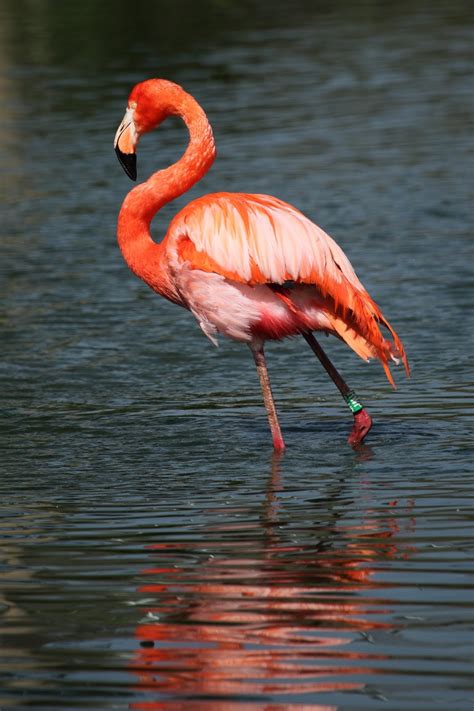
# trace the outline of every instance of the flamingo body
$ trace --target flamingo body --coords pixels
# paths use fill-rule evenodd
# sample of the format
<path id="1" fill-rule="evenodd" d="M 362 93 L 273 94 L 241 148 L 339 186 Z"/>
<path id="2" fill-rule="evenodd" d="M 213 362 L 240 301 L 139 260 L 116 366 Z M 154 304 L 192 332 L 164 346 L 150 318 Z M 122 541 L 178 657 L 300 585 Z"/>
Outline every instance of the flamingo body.
<path id="1" fill-rule="evenodd" d="M 217 333 L 248 344 L 255 353 L 262 348 L 265 341 L 321 331 L 335 335 L 344 341 L 363 359 L 379 358 L 392 385 L 388 363 L 401 357 L 408 372 L 408 365 L 402 343 L 357 277 L 347 257 L 334 240 L 293 206 L 271 196 L 225 192 L 206 195 L 191 202 L 174 217 L 163 240 L 158 244 L 151 239 L 149 224 L 160 207 L 187 190 L 208 170 L 216 155 L 211 128 L 203 111 L 196 101 L 179 86 L 164 80 L 149 80 L 137 85 L 131 93 L 125 118 L 116 134 L 116 151 L 127 172 L 135 178 L 135 167 L 130 162 L 141 134 L 152 129 L 171 114 L 182 116 L 190 131 L 190 142 L 183 157 L 172 166 L 156 173 L 128 194 L 119 215 L 118 240 L 125 259 L 132 270 L 160 295 L 192 311 L 206 335 L 215 343 Z M 394 342 L 384 338 L 379 326 L 388 328 Z"/>
<path id="2" fill-rule="evenodd" d="M 385 366 L 390 358 L 404 357 L 403 346 L 357 277 L 347 257 L 335 241 L 294 207 L 272 196 L 235 193 L 216 193 L 194 200 L 174 218 L 163 243 L 179 290 L 184 298 L 184 303 L 195 315 L 207 336 L 217 331 L 233 339 L 249 342 L 255 337 L 265 340 L 298 335 L 304 330 L 322 330 L 339 336 L 364 360 L 377 356 Z M 379 322 L 388 327 L 395 340 L 395 347 L 380 334 Z M 289 283 L 288 287 L 275 290 L 275 286 Z"/>

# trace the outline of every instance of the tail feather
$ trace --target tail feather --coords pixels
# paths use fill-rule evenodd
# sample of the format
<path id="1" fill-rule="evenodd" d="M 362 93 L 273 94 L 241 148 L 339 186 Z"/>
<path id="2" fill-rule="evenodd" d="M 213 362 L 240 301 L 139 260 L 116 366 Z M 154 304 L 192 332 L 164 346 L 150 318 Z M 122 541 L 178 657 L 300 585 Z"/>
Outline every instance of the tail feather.
<path id="1" fill-rule="evenodd" d="M 395 351 L 392 355 L 396 358 L 401 358 L 405 368 L 406 373 L 409 378 L 410 374 L 410 368 L 405 350 L 403 345 L 400 339 L 395 331 L 388 321 L 382 316 L 381 322 L 389 331 L 393 339 L 395 347 Z"/>
<path id="2" fill-rule="evenodd" d="M 353 298 L 356 308 L 352 310 L 350 321 L 355 321 L 355 328 L 373 349 L 375 356 L 380 360 L 390 384 L 395 388 L 389 365 L 390 360 L 397 362 L 400 357 L 409 377 L 410 371 L 406 354 L 402 343 L 396 332 L 383 315 L 380 309 L 367 293 L 359 292 Z M 393 341 L 386 339 L 381 332 L 380 326 L 384 326 L 389 331 Z"/>
<path id="3" fill-rule="evenodd" d="M 345 320 L 344 320 L 332 314 L 327 316 L 334 330 L 341 339 L 349 345 L 360 358 L 366 361 L 374 357 L 378 357 L 373 347 L 369 344 L 367 340 L 360 335 L 355 329 L 350 327 Z"/>
<path id="4" fill-rule="evenodd" d="M 397 362 L 401 358 L 408 376 L 411 374 L 406 354 L 402 342 L 393 328 L 384 317 L 379 307 L 371 298 L 367 292 L 358 289 L 346 280 L 341 289 L 341 293 L 337 299 L 315 286 L 319 294 L 323 291 L 324 303 L 323 307 L 334 331 L 355 353 L 364 360 L 375 358 L 379 359 L 384 369 L 386 376 L 392 387 L 396 388 L 389 366 L 391 360 Z M 295 303 L 290 289 L 277 285 L 272 285 L 272 289 L 293 312 L 300 317 L 303 327 L 307 328 L 307 317 Z M 384 338 L 380 326 L 386 327 L 394 341 Z"/>
<path id="5" fill-rule="evenodd" d="M 402 343 L 396 332 L 383 315 L 380 309 L 367 293 L 359 292 L 355 298 L 356 309 L 352 310 L 351 319 L 355 321 L 356 329 L 372 348 L 376 357 L 380 360 L 387 378 L 394 389 L 395 385 L 389 366 L 390 360 L 397 362 L 398 358 L 401 358 L 408 376 L 410 371 L 406 354 Z M 389 331 L 393 341 L 384 338 L 379 326 L 384 326 Z"/>

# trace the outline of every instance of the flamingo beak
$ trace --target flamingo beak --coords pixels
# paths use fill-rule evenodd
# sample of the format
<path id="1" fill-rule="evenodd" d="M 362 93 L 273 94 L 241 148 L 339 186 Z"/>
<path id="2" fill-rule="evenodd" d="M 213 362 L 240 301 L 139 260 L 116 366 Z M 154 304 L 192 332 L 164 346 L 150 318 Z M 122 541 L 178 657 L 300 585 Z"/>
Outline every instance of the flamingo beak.
<path id="1" fill-rule="evenodd" d="M 135 150 L 137 142 L 137 133 L 133 118 L 134 107 L 129 107 L 126 111 L 125 115 L 116 133 L 114 141 L 114 146 L 117 157 L 125 172 L 131 179 L 135 181 L 137 177 L 136 158 L 136 154 Z"/>

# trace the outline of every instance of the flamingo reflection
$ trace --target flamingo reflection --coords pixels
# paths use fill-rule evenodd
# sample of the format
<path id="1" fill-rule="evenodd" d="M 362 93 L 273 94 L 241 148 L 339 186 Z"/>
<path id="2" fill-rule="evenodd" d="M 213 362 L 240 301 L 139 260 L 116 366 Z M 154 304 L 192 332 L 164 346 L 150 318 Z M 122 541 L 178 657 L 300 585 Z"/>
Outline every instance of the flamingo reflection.
<path id="1" fill-rule="evenodd" d="M 156 605 L 146 605 L 144 621 L 135 630 L 140 643 L 131 666 L 145 699 L 132 705 L 134 709 L 210 708 L 221 711 L 234 709 L 233 699 L 259 701 L 258 709 L 292 708 L 291 704 L 278 705 L 273 699 L 286 695 L 298 696 L 298 710 L 304 709 L 305 696 L 323 692 L 360 690 L 383 658 L 368 644 L 378 632 L 385 633 L 393 628 L 387 620 L 389 609 L 378 596 L 380 590 L 373 580 L 375 567 L 383 559 L 410 555 L 396 541 L 400 530 L 413 527 L 412 501 L 403 506 L 392 501 L 383 518 L 368 507 L 358 525 L 344 527 L 341 518 L 348 515 L 337 506 L 343 484 L 338 483 L 324 504 L 330 513 L 323 521 L 301 531 L 304 543 L 298 542 L 299 530 L 286 531 L 278 457 L 275 456 L 261 519 L 256 524 L 254 512 L 247 523 L 228 523 L 232 512 L 226 509 L 226 521 L 213 530 L 206 530 L 206 540 L 154 544 L 152 550 L 159 564 L 145 571 L 151 581 L 140 588 L 147 600 L 156 598 Z M 318 711 L 337 708 L 311 703 L 306 707 Z"/>

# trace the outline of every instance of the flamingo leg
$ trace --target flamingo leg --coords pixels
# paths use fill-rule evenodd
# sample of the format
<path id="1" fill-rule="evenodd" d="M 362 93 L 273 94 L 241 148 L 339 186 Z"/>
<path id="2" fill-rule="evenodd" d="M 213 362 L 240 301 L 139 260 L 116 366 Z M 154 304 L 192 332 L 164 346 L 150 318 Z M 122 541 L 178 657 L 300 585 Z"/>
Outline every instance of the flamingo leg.
<path id="1" fill-rule="evenodd" d="M 285 446 L 272 393 L 263 346 L 256 347 L 250 346 L 254 359 L 262 390 L 264 402 L 267 413 L 273 441 L 273 446 L 276 451 L 283 451 Z"/>
<path id="2" fill-rule="evenodd" d="M 352 430 L 348 438 L 348 443 L 352 446 L 357 446 L 361 443 L 372 427 L 372 419 L 363 406 L 358 401 L 354 393 L 344 380 L 330 360 L 316 339 L 312 332 L 302 332 L 304 338 L 319 360 L 333 381 L 351 410 L 354 416 L 354 422 Z"/>

